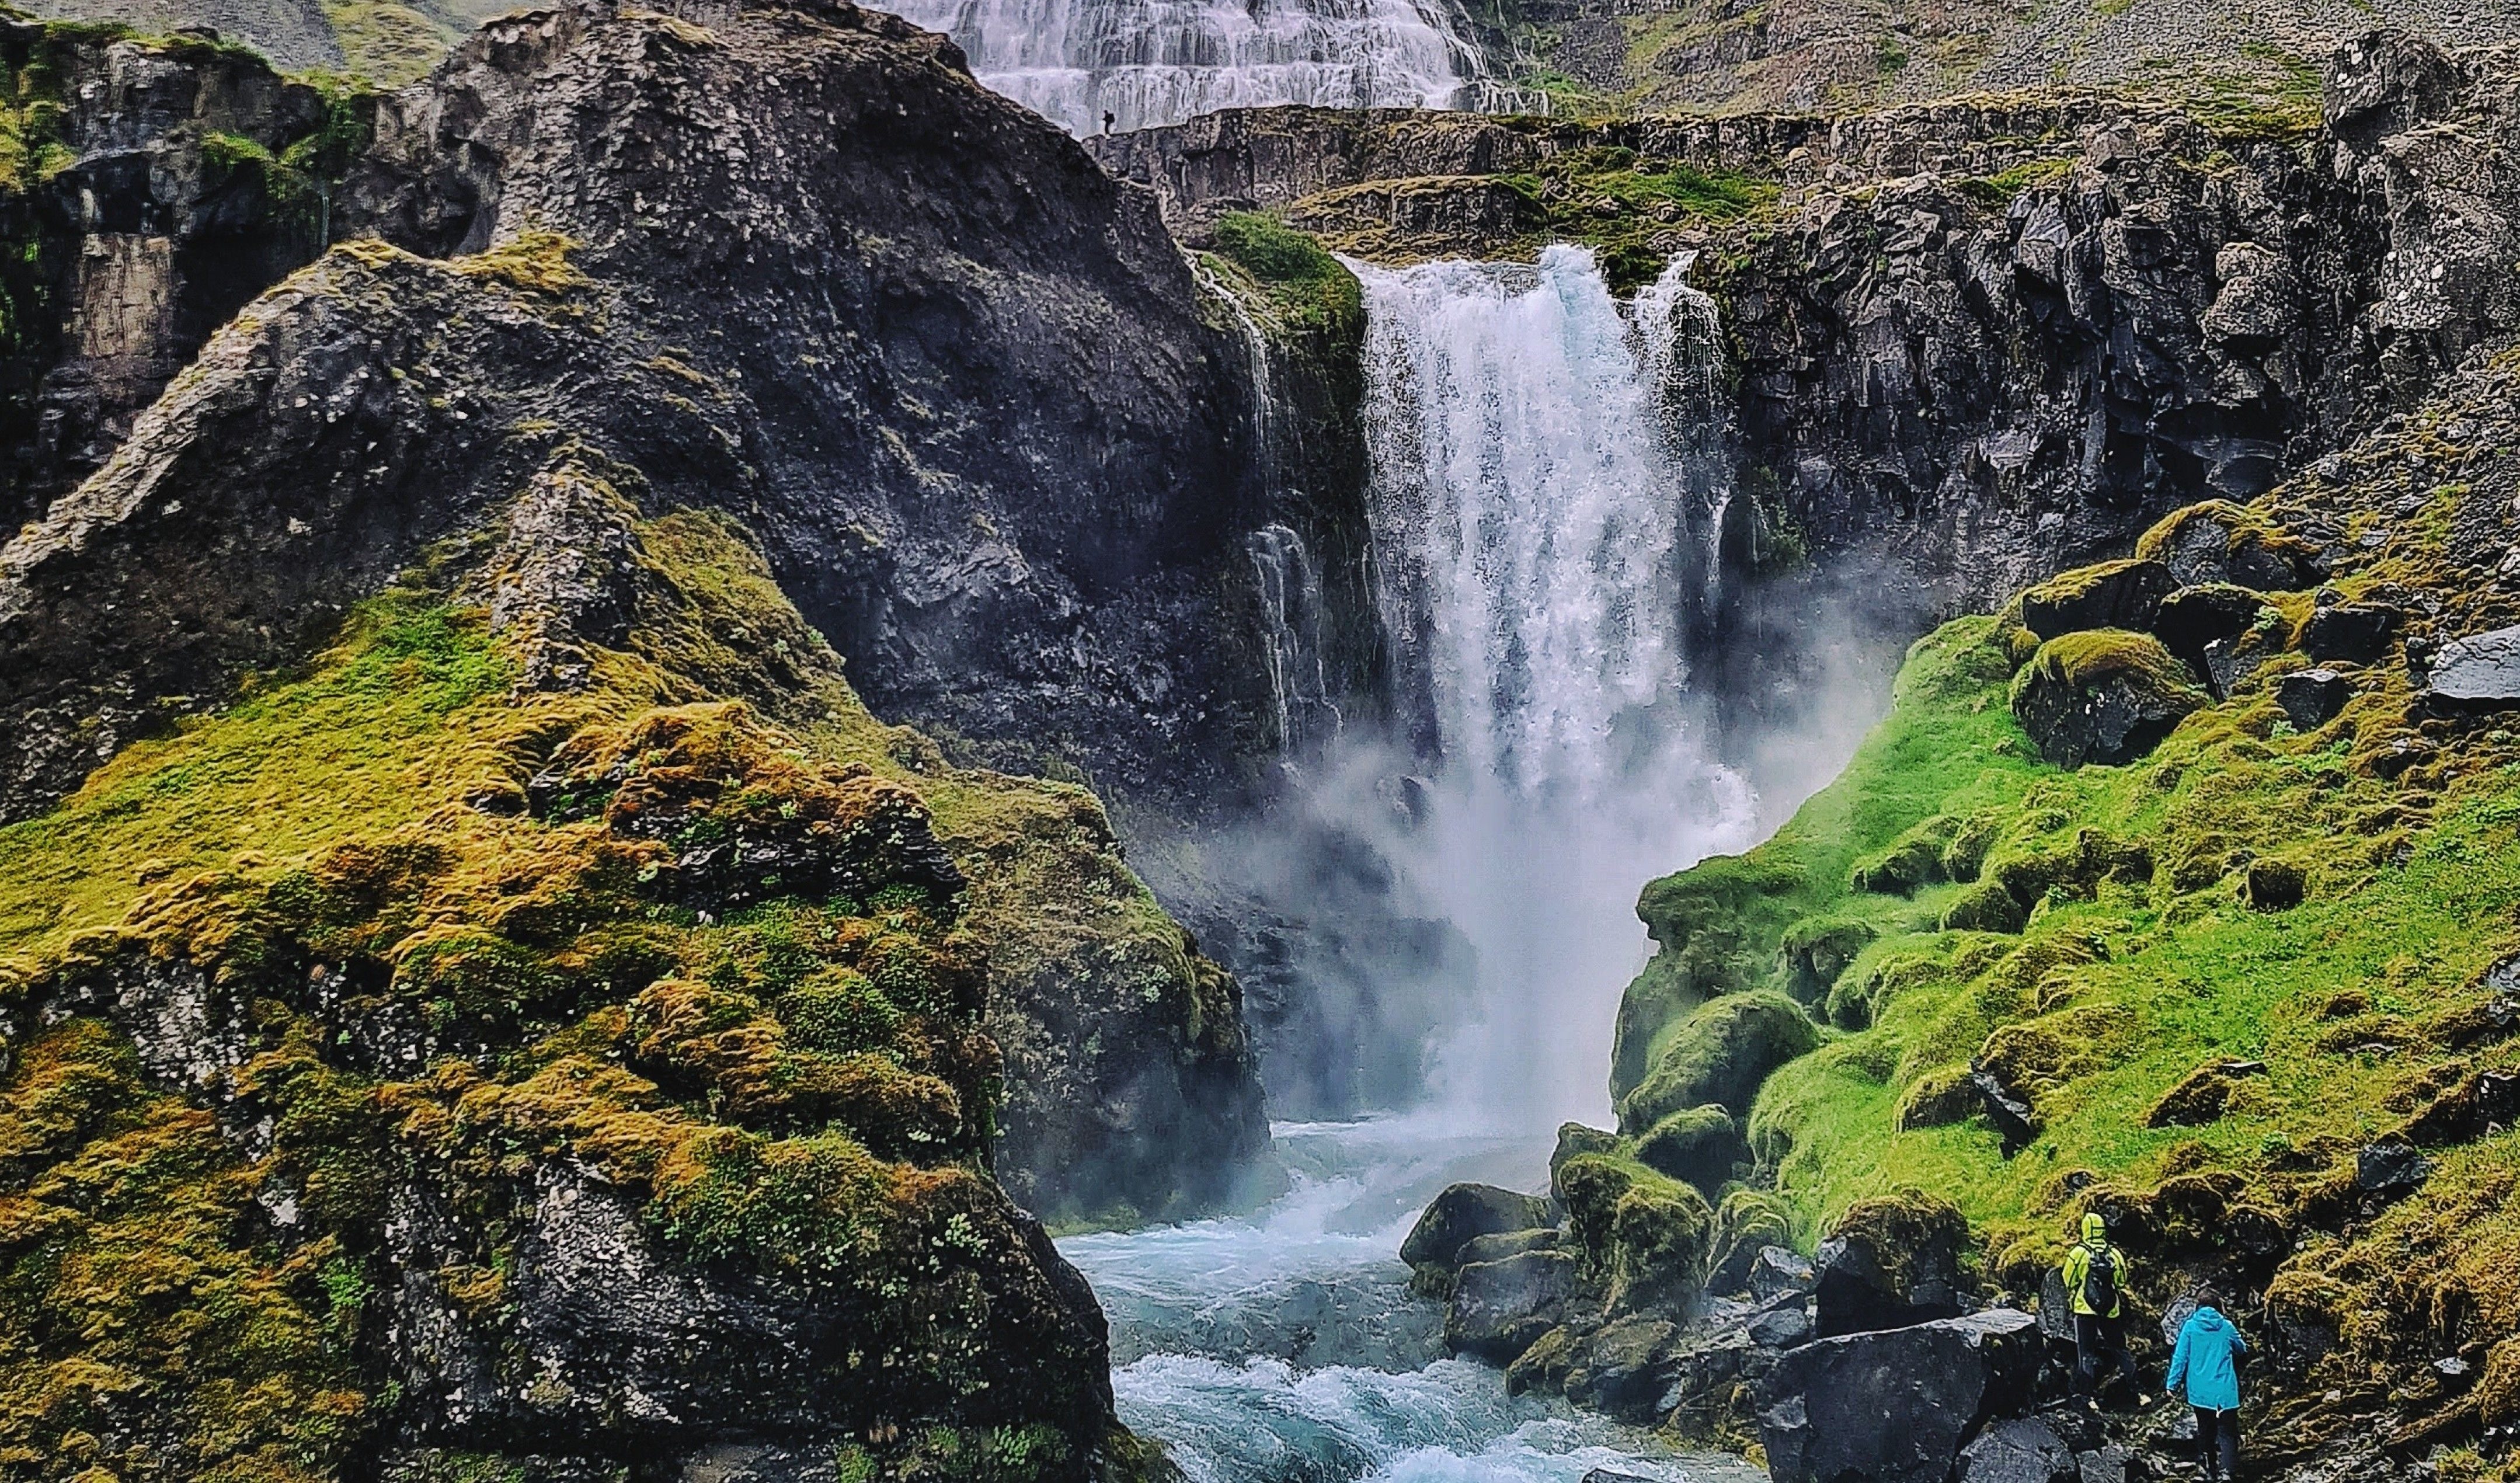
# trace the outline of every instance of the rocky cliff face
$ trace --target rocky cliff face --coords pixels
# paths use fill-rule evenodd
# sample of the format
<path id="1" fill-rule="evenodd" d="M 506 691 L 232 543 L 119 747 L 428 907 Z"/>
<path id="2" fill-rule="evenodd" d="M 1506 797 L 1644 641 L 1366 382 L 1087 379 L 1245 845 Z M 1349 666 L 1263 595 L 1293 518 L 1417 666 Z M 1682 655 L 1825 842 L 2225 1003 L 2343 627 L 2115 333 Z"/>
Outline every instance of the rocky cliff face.
<path id="1" fill-rule="evenodd" d="M 0 63 L 9 72 L 9 101 L 0 107 L 0 232 L 10 248 L 0 270 L 0 525 L 13 531 L 103 463 L 144 409 L 209 337 L 245 303 L 319 251 L 327 236 L 333 183 L 365 137 L 360 97 L 283 80 L 257 56 L 196 36 L 161 42 L 0 17 Z"/>
<path id="2" fill-rule="evenodd" d="M 1704 656 L 1719 687 L 1746 697 L 1776 689 L 1777 674 L 1747 672 L 1849 601 L 1868 625 L 1904 633 L 2074 562 L 2120 551 L 2166 510 L 2204 496 L 2251 497 L 2423 393 L 2436 375 L 2508 318 L 2506 200 L 2495 144 L 2510 118 L 2501 52 L 2451 57 L 2405 39 L 2372 39 L 2338 54 L 2318 119 L 2280 109 L 2234 118 L 2100 99 L 1973 101 L 1837 119 L 1761 117 L 1596 123 L 1260 110 L 1092 143 L 1113 167 L 1155 186 L 1180 229 L 1194 238 L 1223 210 L 1263 206 L 1367 256 L 1512 255 L 1558 237 L 1592 241 L 1635 281 L 1676 251 L 1699 252 L 1698 280 L 1724 302 L 1739 379 L 1731 414 L 1736 500 L 1724 544 L 1739 573 Z"/>
<path id="3" fill-rule="evenodd" d="M 437 258 L 361 239 L 243 312 L 99 472 L 0 556 L 10 814 L 41 817 L 98 765 L 329 643 L 355 601 L 456 548 L 572 457 L 617 466 L 642 512 L 707 508 L 742 521 L 776 584 L 885 711 L 984 739 L 949 747 L 1051 769 L 1086 757 L 1156 801 L 1233 794 L 1269 713 L 1265 666 L 1243 652 L 1253 575 L 1237 521 L 1259 523 L 1246 347 L 1221 304 L 1204 298 L 1150 209 L 1044 123 L 977 90 L 938 40 L 850 8 L 738 10 L 701 22 L 585 7 L 490 26 L 442 76 L 377 111 L 376 142 L 335 202 L 338 233 L 378 229 Z M 966 871 L 988 967 L 988 1023 L 1009 1056 L 1000 1169 L 1025 1201 L 1059 1219 L 1170 1215 L 1225 1199 L 1266 1137 L 1237 993 L 1128 874 L 1101 808 L 1083 792 L 1047 808 L 974 808 L 939 826 Z M 529 686 L 582 689 L 595 666 L 570 628 L 524 658 Z M 953 777 L 945 752 L 902 740 L 899 765 Z M 717 637 L 742 650 L 800 645 L 741 622 Z M 598 581 L 589 611 L 618 611 Z M 569 590 L 592 575 L 543 571 Z"/>

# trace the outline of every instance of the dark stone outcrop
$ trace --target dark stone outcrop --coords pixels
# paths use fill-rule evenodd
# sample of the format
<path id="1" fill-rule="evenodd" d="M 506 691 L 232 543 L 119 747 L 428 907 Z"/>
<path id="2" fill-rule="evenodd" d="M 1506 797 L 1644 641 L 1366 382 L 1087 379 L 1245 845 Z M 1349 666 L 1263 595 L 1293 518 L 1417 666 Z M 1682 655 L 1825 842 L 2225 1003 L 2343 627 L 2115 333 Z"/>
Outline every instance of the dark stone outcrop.
<path id="1" fill-rule="evenodd" d="M 2208 649 L 2218 643 L 2228 644 L 2248 633 L 2272 611 L 2258 592 L 2228 583 L 2209 583 L 2180 588 L 2162 601 L 2148 626 L 2156 637 L 2201 678 L 2211 678 Z"/>
<path id="2" fill-rule="evenodd" d="M 2152 629 L 2157 612 L 2175 586 L 2169 567 L 2158 562 L 2132 559 L 2105 562 L 2064 574 L 2027 590 L 2020 599 L 2021 624 L 2043 641 L 2085 629 Z"/>
<path id="3" fill-rule="evenodd" d="M 852 681 L 879 707 L 977 737 L 1067 737 L 1149 798 L 1231 792 L 1267 697 L 1238 596 L 1252 574 L 1238 535 L 1267 516 L 1249 471 L 1248 356 L 1238 337 L 1204 320 L 1193 281 L 1145 197 L 1112 181 L 1048 123 L 976 88 L 942 44 L 890 19 L 836 3 L 713 10 L 705 25 L 589 4 L 490 24 L 440 74 L 382 107 L 378 138 L 335 202 L 336 227 L 388 235 L 338 247 L 241 314 L 139 421 L 116 460 L 0 552 L 0 815 L 35 812 L 136 736 L 231 695 L 239 674 L 293 661 L 325 642 L 353 604 L 565 464 L 593 468 L 641 513 L 723 511 L 759 535 L 773 578 L 848 655 Z M 1232 983 L 1177 937 L 1146 961 L 1056 956 L 994 962 L 990 1023 L 1010 1065 L 999 1167 L 1029 1202 L 1076 1215 L 1199 1207 L 1227 1196 L 1266 1130 Z M 1100 810 L 1082 800 L 1073 827 L 1109 836 Z M 571 684 L 564 656 L 534 683 Z"/>
<path id="4" fill-rule="evenodd" d="M 2427 698 L 2461 708 L 2520 704 L 2520 627 L 2508 627 L 2450 640 L 2431 656 L 2427 668 Z"/>
<path id="5" fill-rule="evenodd" d="M 1457 1273 L 1445 1326 L 1445 1341 L 1455 1350 L 1474 1354 L 1500 1364 L 1508 1363 L 1560 1323 L 1579 1290 L 1576 1256 L 1566 1251 L 1544 1250 L 1521 1253 L 1504 1260 L 1465 1266 Z"/>
<path id="6" fill-rule="evenodd" d="M 2087 763 L 2121 764 L 2144 755 L 2207 698 L 2166 648 L 2150 635 L 2105 629 L 2065 635 L 2046 643 L 2014 681 L 2011 708 L 2044 756 L 2063 767 L 2078 767 Z"/>
<path id="7" fill-rule="evenodd" d="M 2367 664 L 2381 658 L 2402 624 L 2403 616 L 2393 606 L 2365 603 L 2337 603 L 2318 607 L 2303 624 L 2298 639 L 2301 649 L 2317 661 L 2341 660 Z"/>
<path id="8" fill-rule="evenodd" d="M 334 179 L 360 142 L 364 98 L 332 100 L 307 83 L 287 81 L 255 55 L 198 36 L 155 41 L 115 39 L 111 32 L 0 16 L 0 67 L 8 70 L 13 106 L 28 110 L 21 146 L 31 155 L 52 151 L 59 162 L 0 190 L 0 532 L 13 532 L 101 465 L 146 407 L 219 327 L 248 302 L 323 248 Z"/>
<path id="9" fill-rule="evenodd" d="M 1778 1360 L 1759 1389 L 1759 1431 L 1776 1483 L 1946 1483 L 1964 1445 L 1990 1420 L 2027 1409 L 2040 1359 L 2036 1319 L 2017 1310 L 1995 1310 L 1916 1326 L 1822 1339 L 1789 1351 Z"/>
<path id="10" fill-rule="evenodd" d="M 1959 1263 L 1969 1237 L 1964 1217 L 1946 1201 L 1912 1191 L 1856 1203 L 1841 1219 L 1815 1254 L 1813 1294 L 1818 1332 L 1829 1337 L 1956 1317 L 1963 1311 L 1966 1281 Z"/>
<path id="11" fill-rule="evenodd" d="M 1449 1268 L 1460 1263 L 1462 1248 L 1475 1239 L 1551 1225 L 1552 1220 L 1547 1199 L 1488 1185 L 1462 1182 L 1448 1187 L 1424 1209 L 1400 1249 L 1401 1259 L 1413 1266 L 1431 1264 Z"/>
<path id="12" fill-rule="evenodd" d="M 2294 672 L 2278 677 L 2272 688 L 2276 701 L 2289 723 L 2299 732 L 2313 732 L 2339 714 L 2355 694 L 2352 682 L 2333 670 L 2321 667 Z"/>
<path id="13" fill-rule="evenodd" d="M 1955 1476 L 1956 1483 L 2079 1483 L 2080 1473 L 2076 1456 L 2046 1421 L 2034 1417 L 2007 1418 L 1994 1422 L 1962 1450 Z"/>

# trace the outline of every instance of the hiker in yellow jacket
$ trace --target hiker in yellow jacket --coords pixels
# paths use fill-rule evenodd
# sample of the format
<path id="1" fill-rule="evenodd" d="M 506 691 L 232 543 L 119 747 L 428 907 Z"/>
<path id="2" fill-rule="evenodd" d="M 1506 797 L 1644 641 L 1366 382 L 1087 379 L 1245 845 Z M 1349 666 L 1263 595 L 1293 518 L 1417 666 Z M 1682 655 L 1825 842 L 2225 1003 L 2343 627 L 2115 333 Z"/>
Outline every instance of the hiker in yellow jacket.
<path id="1" fill-rule="evenodd" d="M 2137 1368 L 2123 1338 L 2124 1294 L 2130 1278 L 2127 1260 L 2107 1239 L 2105 1220 L 2096 1212 L 2084 1215 L 2082 1239 L 2069 1249 L 2060 1271 L 2073 1312 L 2077 1354 L 2074 1393 L 2095 1395 L 2101 1384 L 2103 1365 L 2113 1360 L 2117 1372 L 2132 1382 L 2138 1378 Z"/>

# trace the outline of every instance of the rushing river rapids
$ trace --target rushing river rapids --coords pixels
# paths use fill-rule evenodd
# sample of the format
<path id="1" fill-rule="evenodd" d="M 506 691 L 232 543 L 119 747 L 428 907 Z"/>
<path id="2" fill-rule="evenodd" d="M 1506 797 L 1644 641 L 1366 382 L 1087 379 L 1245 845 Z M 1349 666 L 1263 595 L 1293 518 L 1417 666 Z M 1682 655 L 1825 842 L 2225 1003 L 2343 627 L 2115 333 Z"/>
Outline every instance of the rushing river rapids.
<path id="1" fill-rule="evenodd" d="M 1500 1371 L 1443 1355 L 1439 1308 L 1410 1295 L 1409 1273 L 1394 1254 L 1420 1206 L 1448 1182 L 1473 1178 L 1536 1188 L 1546 1181 L 1545 1143 L 1449 1132 L 1450 1118 L 1425 1115 L 1334 1124 L 1282 1124 L 1273 1131 L 1293 1182 L 1287 1194 L 1252 1217 L 1068 1238 L 1060 1247 L 1091 1280 L 1111 1321 L 1116 1399 L 1124 1421 L 1161 1440 L 1193 1483 L 1345 1483 L 1349 1480 L 1574 1483 L 1596 1467 L 1660 1483 L 1754 1483 L 1762 1475 L 1733 1459 L 1667 1454 L 1643 1435 L 1558 1405 L 1508 1397 Z"/>

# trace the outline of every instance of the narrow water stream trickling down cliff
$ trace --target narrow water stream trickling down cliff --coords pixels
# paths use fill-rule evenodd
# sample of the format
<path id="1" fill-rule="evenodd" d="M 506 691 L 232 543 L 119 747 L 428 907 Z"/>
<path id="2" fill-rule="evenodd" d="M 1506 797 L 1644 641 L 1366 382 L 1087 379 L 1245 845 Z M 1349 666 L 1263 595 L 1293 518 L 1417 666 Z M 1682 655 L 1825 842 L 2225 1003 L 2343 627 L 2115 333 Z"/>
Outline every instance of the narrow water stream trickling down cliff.
<path id="1" fill-rule="evenodd" d="M 1459 32 L 1446 0 L 903 0 L 888 6 L 922 26 L 947 32 L 964 48 L 976 79 L 1079 134 L 1102 131 L 1106 112 L 1118 131 L 1173 123 L 1221 109 L 1287 103 L 1334 107 L 1462 108 L 1482 106 L 1481 54 Z"/>
<path id="2" fill-rule="evenodd" d="M 1291 1191 L 1255 1216 L 1063 1240 L 1111 1318 L 1118 1406 L 1126 1422 L 1162 1439 L 1196 1482 L 1579 1479 L 1596 1467 L 1674 1483 L 1723 1483 L 1759 1476 L 1732 1460 L 1662 1455 L 1644 1435 L 1507 1392 L 1499 1371 L 1444 1355 L 1441 1309 L 1412 1297 L 1397 1249 L 1424 1202 L 1459 1179 L 1542 1190 L 1558 1120 L 1606 1121 L 1609 1033 L 1619 993 L 1645 956 L 1632 903 L 1642 881 L 1716 850 L 1746 847 L 1753 823 L 1749 787 L 1706 756 L 1683 663 L 1684 625 L 1711 572 L 1704 540 L 1724 494 L 1691 467 L 1714 361 L 1713 306 L 1672 271 L 1623 308 L 1584 249 L 1552 247 L 1535 266 L 1441 262 L 1399 271 L 1354 265 L 1367 287 L 1374 570 L 1412 736 L 1406 745 L 1340 726 L 1305 697 L 1308 558 L 1288 531 L 1254 542 L 1287 731 L 1306 740 L 1301 804 L 1361 833 L 1388 866 L 1403 912 L 1438 918 L 1473 950 L 1439 1009 L 1416 1108 L 1355 1121 L 1276 1126 Z"/>

